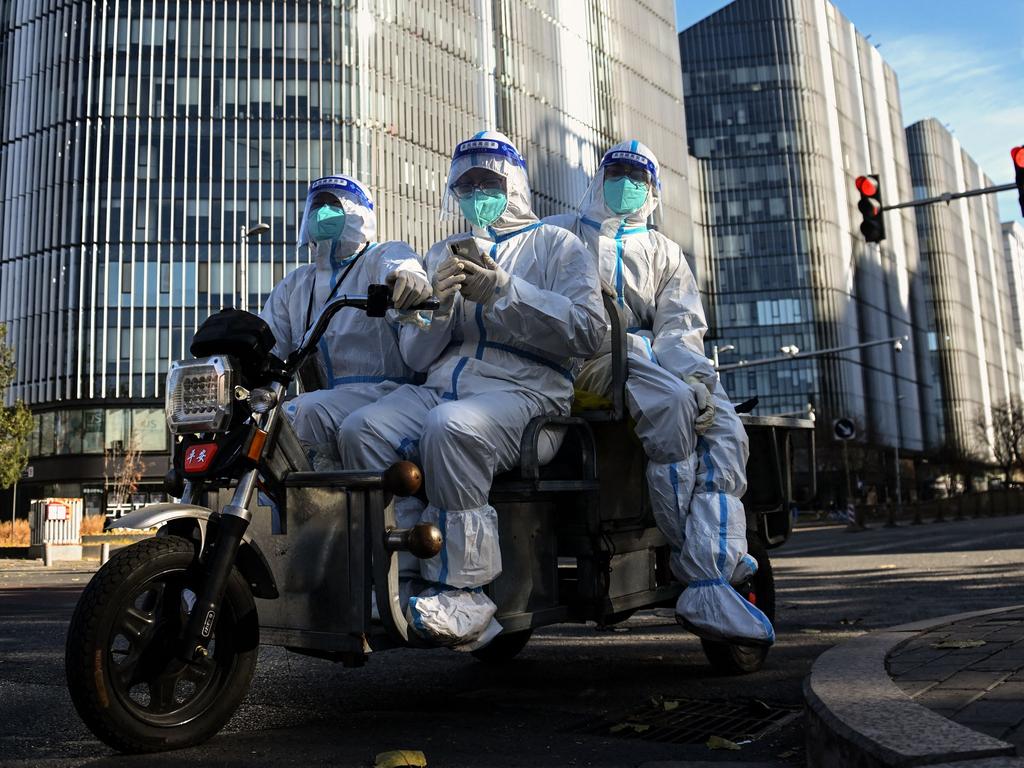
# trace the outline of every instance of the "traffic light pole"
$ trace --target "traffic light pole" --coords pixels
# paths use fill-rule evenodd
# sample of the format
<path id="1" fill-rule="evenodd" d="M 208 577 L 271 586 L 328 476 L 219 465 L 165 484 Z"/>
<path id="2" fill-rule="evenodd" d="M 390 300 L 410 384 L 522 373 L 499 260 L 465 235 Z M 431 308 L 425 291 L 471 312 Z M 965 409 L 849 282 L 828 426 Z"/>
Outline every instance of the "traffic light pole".
<path id="1" fill-rule="evenodd" d="M 942 202 L 948 203 L 957 199 L 1015 190 L 1018 186 L 1014 183 L 1000 185 L 956 193 L 943 193 L 942 195 L 904 203 L 882 206 L 881 210 L 886 211 L 904 208 L 922 206 Z"/>

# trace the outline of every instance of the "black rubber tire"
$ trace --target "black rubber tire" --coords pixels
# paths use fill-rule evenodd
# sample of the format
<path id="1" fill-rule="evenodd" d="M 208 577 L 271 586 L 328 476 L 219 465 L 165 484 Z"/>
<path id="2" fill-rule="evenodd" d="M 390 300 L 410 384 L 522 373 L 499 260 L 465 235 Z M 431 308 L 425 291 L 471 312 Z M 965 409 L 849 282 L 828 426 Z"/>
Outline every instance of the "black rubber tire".
<path id="1" fill-rule="evenodd" d="M 753 673 L 761 669 L 770 650 L 770 646 L 762 645 L 743 645 L 702 639 L 701 644 L 706 657 L 717 674 L 733 676 Z M 767 550 L 758 540 L 748 542 L 749 553 L 757 560 L 759 568 L 752 581 L 757 606 L 774 624 L 775 616 L 775 585 L 772 566 Z"/>
<path id="2" fill-rule="evenodd" d="M 79 600 L 70 625 L 66 644 L 65 671 L 72 702 L 83 721 L 100 740 L 121 753 L 143 753 L 178 749 L 202 743 L 217 733 L 229 720 L 248 691 L 258 655 L 259 631 L 256 610 L 249 586 L 236 568 L 231 571 L 221 612 L 213 632 L 213 646 L 208 665 L 209 683 L 190 682 L 197 692 L 183 703 L 182 722 L 174 722 L 175 712 L 153 715 L 168 722 L 156 725 L 131 710 L 134 702 L 141 710 L 146 707 L 131 700 L 134 675 L 126 692 L 111 679 L 118 665 L 110 647 L 126 636 L 122 617 L 148 594 L 146 586 L 160 583 L 151 613 L 154 627 L 181 620 L 181 590 L 177 594 L 176 611 L 162 601 L 165 593 L 175 599 L 166 582 L 187 584 L 196 577 L 195 548 L 191 542 L 175 535 L 148 539 L 118 551 L 92 578 Z M 138 632 L 138 652 L 128 639 L 129 650 L 115 652 L 139 655 L 132 667 L 161 665 L 172 656 L 166 649 L 168 632 Z M 175 681 L 170 692 L 171 707 L 179 705 Z M 186 710 L 193 697 L 204 708 L 190 713 Z"/>
<path id="3" fill-rule="evenodd" d="M 500 635 L 487 645 L 477 650 L 471 652 L 474 657 L 483 662 L 493 664 L 499 664 L 509 662 L 524 649 L 532 635 L 533 629 L 529 629 Z"/>

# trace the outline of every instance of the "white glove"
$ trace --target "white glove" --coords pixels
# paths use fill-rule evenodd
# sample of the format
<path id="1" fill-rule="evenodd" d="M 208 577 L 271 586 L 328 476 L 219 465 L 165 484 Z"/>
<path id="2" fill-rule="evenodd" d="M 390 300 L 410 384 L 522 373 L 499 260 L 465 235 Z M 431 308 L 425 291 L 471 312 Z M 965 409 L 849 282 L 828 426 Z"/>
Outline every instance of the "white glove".
<path id="1" fill-rule="evenodd" d="M 450 256 L 440 264 L 433 278 L 433 294 L 440 301 L 440 306 L 434 313 L 434 318 L 444 318 L 451 314 L 455 299 L 461 284 L 465 281 L 466 277 L 463 271 L 463 263 L 456 257 Z"/>
<path id="2" fill-rule="evenodd" d="M 491 300 L 504 289 L 510 279 L 509 275 L 494 262 L 489 256 L 484 256 L 484 266 L 480 266 L 472 262 L 467 261 L 463 263 L 463 268 L 466 278 L 459 290 L 465 299 L 479 303 L 485 303 Z"/>
<path id="3" fill-rule="evenodd" d="M 386 279 L 386 283 L 392 287 L 393 304 L 396 310 L 405 310 L 430 298 L 433 293 L 431 286 L 424 275 L 411 271 L 399 268 L 391 272 Z"/>
<path id="4" fill-rule="evenodd" d="M 692 387 L 697 401 L 698 412 L 695 422 L 695 431 L 698 435 L 702 435 L 713 425 L 715 410 L 714 401 L 708 387 L 696 376 L 684 377 L 684 381 Z"/>

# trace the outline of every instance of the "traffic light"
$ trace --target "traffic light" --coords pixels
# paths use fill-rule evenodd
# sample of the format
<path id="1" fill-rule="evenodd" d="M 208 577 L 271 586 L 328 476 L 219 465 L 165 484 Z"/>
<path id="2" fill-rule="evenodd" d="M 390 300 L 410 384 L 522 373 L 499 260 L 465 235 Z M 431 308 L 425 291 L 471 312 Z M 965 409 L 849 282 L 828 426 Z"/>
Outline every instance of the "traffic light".
<path id="1" fill-rule="evenodd" d="M 1018 192 L 1019 199 L 1022 215 L 1024 215 L 1024 146 L 1018 146 L 1011 149 L 1011 156 L 1014 164 L 1015 176 L 1015 181 Z"/>
<path id="2" fill-rule="evenodd" d="M 885 230 L 882 214 L 881 193 L 878 175 L 858 176 L 855 183 L 860 196 L 858 208 L 864 218 L 859 228 L 868 242 L 878 243 L 885 239 Z"/>

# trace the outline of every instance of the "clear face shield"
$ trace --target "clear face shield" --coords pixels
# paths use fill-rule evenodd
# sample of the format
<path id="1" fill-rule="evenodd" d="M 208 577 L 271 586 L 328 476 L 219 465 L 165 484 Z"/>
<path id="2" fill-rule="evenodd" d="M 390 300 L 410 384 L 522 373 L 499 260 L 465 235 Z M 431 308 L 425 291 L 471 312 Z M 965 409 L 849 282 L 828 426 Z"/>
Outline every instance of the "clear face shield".
<path id="1" fill-rule="evenodd" d="M 463 215 L 474 226 L 485 227 L 497 220 L 505 211 L 511 198 L 515 195 L 524 196 L 524 192 L 518 189 L 518 185 L 525 187 L 525 195 L 529 195 L 525 174 L 525 160 L 511 144 L 492 138 L 479 138 L 462 142 L 456 146 L 442 200 L 440 218 L 443 222 Z"/>
<path id="2" fill-rule="evenodd" d="M 582 215 L 594 215 L 593 209 L 600 203 L 606 211 L 605 215 L 624 216 L 641 212 L 645 219 L 656 208 L 660 198 L 660 183 L 656 162 L 642 154 L 624 150 L 613 150 L 608 152 L 602 160 L 599 170 L 581 199 L 578 209 Z"/>
<path id="3" fill-rule="evenodd" d="M 314 243 L 329 243 L 352 248 L 375 238 L 375 217 L 373 203 L 365 189 L 355 181 L 341 176 L 333 176 L 316 180 L 310 185 L 303 213 L 297 246 L 301 247 Z"/>

